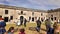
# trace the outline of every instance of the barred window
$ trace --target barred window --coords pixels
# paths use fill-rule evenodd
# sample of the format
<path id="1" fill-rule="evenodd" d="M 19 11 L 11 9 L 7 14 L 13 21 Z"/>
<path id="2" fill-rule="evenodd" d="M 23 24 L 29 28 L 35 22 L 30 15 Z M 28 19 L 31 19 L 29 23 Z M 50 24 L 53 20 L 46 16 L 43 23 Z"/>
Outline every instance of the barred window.
<path id="1" fill-rule="evenodd" d="M 10 16 L 10 19 L 13 20 L 13 16 Z"/>
<path id="2" fill-rule="evenodd" d="M 8 10 L 5 10 L 5 14 L 8 14 Z"/>

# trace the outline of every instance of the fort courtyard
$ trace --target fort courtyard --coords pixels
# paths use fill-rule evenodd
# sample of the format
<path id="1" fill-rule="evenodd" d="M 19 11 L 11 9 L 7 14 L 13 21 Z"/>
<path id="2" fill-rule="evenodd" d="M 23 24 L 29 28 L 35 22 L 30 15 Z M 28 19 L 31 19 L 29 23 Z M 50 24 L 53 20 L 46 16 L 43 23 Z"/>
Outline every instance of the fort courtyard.
<path id="1" fill-rule="evenodd" d="M 57 9 L 45 10 L 33 9 L 21 7 L 12 6 L 4 5 L 0 5 L 0 17 L 2 17 L 6 23 L 7 24 L 5 28 L 6 28 L 7 32 L 9 28 L 13 26 L 16 30 L 17 27 L 19 29 L 15 31 L 17 32 L 14 32 L 14 34 L 18 34 L 20 28 L 24 28 L 26 33 L 27 34 L 39 34 L 36 30 L 35 27 L 37 26 L 36 23 L 37 18 L 38 19 L 42 22 L 41 27 L 40 34 L 45 34 L 46 34 L 46 30 L 45 21 L 46 19 L 50 19 L 50 20 L 52 23 L 51 27 L 54 28 L 52 27 L 55 21 L 56 23 L 56 21 L 59 22 L 60 20 L 60 8 Z M 24 19 L 28 20 L 27 21 L 27 24 L 26 25 L 28 26 L 24 27 L 24 25 L 20 26 L 16 26 L 16 22 L 15 24 L 16 21 L 21 21 L 22 20 L 24 24 Z M 30 28 L 31 28 L 31 29 L 30 30 Z"/>
<path id="2" fill-rule="evenodd" d="M 0 17 L 4 18 L 4 21 L 7 22 L 12 22 L 10 23 L 17 21 L 15 20 L 19 20 L 23 19 L 23 21 L 25 17 L 27 20 L 27 21 L 32 22 L 37 22 L 35 21 L 39 18 L 43 23 L 47 18 L 49 19 L 53 22 L 58 21 L 60 20 L 60 8 L 57 9 L 45 10 L 33 9 L 20 7 L 12 6 L 4 5 L 0 5 Z"/>
<path id="3" fill-rule="evenodd" d="M 20 29 L 23 28 L 25 29 L 26 34 L 39 34 L 36 30 L 35 27 L 36 27 L 36 23 L 27 23 L 27 26 L 25 28 L 24 25 L 17 27 L 15 23 L 11 24 L 7 24 L 6 27 L 7 32 L 10 27 L 14 27 L 15 29 L 18 28 Z M 42 34 L 46 34 L 46 28 L 44 24 L 44 22 L 41 26 L 41 28 L 40 33 Z M 18 34 L 19 32 L 19 31 L 18 29 L 15 33 L 14 31 L 14 34 Z M 34 28 L 30 30 L 29 28 L 31 27 Z"/>

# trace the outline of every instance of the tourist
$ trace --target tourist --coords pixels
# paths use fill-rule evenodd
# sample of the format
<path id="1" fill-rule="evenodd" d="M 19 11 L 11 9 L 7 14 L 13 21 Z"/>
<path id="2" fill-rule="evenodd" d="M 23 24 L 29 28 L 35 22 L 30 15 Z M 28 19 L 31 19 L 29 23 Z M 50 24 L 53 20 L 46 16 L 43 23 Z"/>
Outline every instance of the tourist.
<path id="1" fill-rule="evenodd" d="M 51 24 L 52 24 L 50 20 L 48 19 L 45 20 L 46 29 L 47 31 L 51 28 Z"/>
<path id="2" fill-rule="evenodd" d="M 5 23 L 3 18 L 1 16 L 0 18 L 0 34 L 4 34 L 6 32 L 5 25 L 6 27 L 6 23 Z"/>
<path id="3" fill-rule="evenodd" d="M 48 34 L 54 34 L 54 28 L 51 27 L 52 22 L 48 19 L 46 19 L 45 22 L 47 33 Z"/>
<path id="4" fill-rule="evenodd" d="M 10 27 L 8 31 L 7 30 L 6 34 L 14 34 L 14 27 Z"/>
<path id="5" fill-rule="evenodd" d="M 54 34 L 60 34 L 60 24 L 57 24 L 55 30 L 54 29 Z"/>
<path id="6" fill-rule="evenodd" d="M 24 25 L 26 28 L 26 23 L 27 21 L 25 17 L 24 21 Z"/>
<path id="7" fill-rule="evenodd" d="M 20 28 L 19 34 L 25 34 L 25 29 L 23 27 L 21 30 Z"/>
<path id="8" fill-rule="evenodd" d="M 38 32 L 40 31 L 41 23 L 40 19 L 39 18 L 36 22 L 37 24 L 37 28 L 36 28 Z"/>

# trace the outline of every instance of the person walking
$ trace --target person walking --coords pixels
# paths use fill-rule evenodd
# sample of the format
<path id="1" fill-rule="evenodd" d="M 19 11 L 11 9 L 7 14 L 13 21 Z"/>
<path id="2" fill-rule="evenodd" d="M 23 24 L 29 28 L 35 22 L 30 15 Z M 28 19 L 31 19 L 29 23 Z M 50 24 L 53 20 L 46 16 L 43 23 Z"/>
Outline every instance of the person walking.
<path id="1" fill-rule="evenodd" d="M 38 33 L 40 31 L 41 23 L 40 19 L 39 18 L 36 22 L 37 24 L 37 28 L 36 29 Z"/>
<path id="2" fill-rule="evenodd" d="M 52 22 L 48 19 L 46 19 L 45 21 L 46 31 L 47 29 L 47 34 L 50 34 L 52 30 L 51 26 Z"/>
<path id="3" fill-rule="evenodd" d="M 24 21 L 24 25 L 26 28 L 26 23 L 27 21 L 25 17 Z"/>
<path id="4" fill-rule="evenodd" d="M 20 26 L 23 25 L 23 19 L 20 19 Z"/>

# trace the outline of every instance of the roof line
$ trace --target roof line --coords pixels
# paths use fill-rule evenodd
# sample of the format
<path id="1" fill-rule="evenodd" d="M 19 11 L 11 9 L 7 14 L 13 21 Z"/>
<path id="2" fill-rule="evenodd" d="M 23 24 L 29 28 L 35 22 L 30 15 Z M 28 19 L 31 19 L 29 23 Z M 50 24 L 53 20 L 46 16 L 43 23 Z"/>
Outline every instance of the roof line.
<path id="1" fill-rule="evenodd" d="M 43 12 L 47 12 L 45 10 L 41 10 L 35 9 L 28 8 L 20 7 L 12 6 L 0 4 L 0 8 L 6 8 L 11 9 L 20 10 L 31 11 Z"/>

